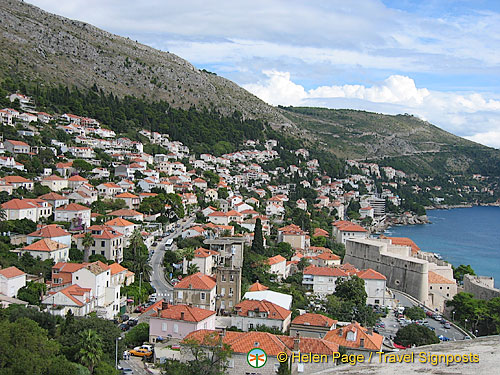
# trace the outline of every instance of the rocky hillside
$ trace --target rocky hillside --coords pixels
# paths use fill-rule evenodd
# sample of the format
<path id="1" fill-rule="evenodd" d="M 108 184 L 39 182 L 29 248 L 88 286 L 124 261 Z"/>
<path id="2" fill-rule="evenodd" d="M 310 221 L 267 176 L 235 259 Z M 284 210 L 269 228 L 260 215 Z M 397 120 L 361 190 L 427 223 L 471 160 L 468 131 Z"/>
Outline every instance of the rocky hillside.
<path id="1" fill-rule="evenodd" d="M 280 108 L 272 107 L 232 82 L 213 73 L 198 69 L 185 60 L 173 54 L 161 51 L 99 29 L 91 25 L 48 13 L 38 8 L 18 0 L 2 0 L 0 6 L 0 80 L 10 76 L 44 85 L 51 84 L 82 88 L 89 88 L 95 85 L 120 97 L 129 95 L 153 101 L 164 100 L 174 107 L 185 109 L 191 107 L 215 109 L 224 114 L 231 115 L 238 110 L 244 118 L 266 120 L 276 129 L 284 129 L 285 133 L 301 140 L 306 146 L 324 148 L 343 158 L 366 159 L 396 158 L 394 164 L 406 170 L 418 170 L 423 173 L 435 173 L 444 167 L 452 173 L 477 170 L 500 176 L 500 152 L 474 143 L 448 133 L 428 123 L 411 116 L 388 116 L 361 111 L 312 108 Z"/>
<path id="2" fill-rule="evenodd" d="M 0 4 L 0 75 L 17 74 L 28 79 L 80 87 L 90 87 L 94 84 L 119 96 L 132 95 L 154 99 L 162 99 L 177 107 L 188 108 L 192 105 L 199 107 L 214 107 L 226 114 L 232 114 L 236 109 L 248 118 L 262 117 L 279 123 L 285 120 L 277 110 L 232 82 L 216 75 L 196 68 L 188 62 L 173 54 L 160 51 L 131 40 L 107 32 L 88 24 L 51 14 L 29 4 L 16 0 L 2 0 Z"/>

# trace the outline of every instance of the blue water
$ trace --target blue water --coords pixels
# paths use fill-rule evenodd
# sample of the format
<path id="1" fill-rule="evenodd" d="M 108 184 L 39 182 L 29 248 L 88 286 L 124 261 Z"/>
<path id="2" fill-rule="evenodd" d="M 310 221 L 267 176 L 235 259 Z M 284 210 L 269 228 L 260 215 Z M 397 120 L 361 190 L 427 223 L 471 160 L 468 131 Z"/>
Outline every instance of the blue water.
<path id="1" fill-rule="evenodd" d="M 473 207 L 471 208 L 459 208 L 447 210 L 428 210 L 427 214 L 432 224 L 408 226 L 397 226 L 389 228 L 384 234 L 388 236 L 403 237 L 411 238 L 423 251 L 439 253 L 447 261 L 456 266 L 463 264 L 470 264 L 477 275 L 493 276 L 495 280 L 495 286 L 500 288 L 500 207 Z"/>

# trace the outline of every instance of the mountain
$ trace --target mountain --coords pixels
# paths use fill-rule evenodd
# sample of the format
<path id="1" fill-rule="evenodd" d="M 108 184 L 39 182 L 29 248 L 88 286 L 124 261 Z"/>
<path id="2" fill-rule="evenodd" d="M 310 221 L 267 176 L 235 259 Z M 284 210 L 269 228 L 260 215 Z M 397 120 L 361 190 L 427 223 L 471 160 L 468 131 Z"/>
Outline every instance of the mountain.
<path id="1" fill-rule="evenodd" d="M 198 69 L 185 60 L 171 53 L 160 51 L 123 37 L 112 34 L 85 23 L 54 15 L 21 1 L 5 0 L 0 3 L 0 80 L 13 77 L 42 85 L 60 85 L 82 89 L 97 87 L 118 97 L 133 96 L 151 102 L 165 101 L 173 108 L 187 109 L 191 108 L 215 110 L 226 116 L 233 116 L 235 111 L 241 113 L 243 119 L 265 120 L 275 129 L 281 129 L 285 135 L 297 138 L 306 146 L 328 150 L 340 158 L 346 158 L 378 160 L 382 158 L 409 171 L 417 171 L 424 174 L 473 172 L 500 176 L 500 151 L 485 147 L 453 135 L 431 124 L 408 115 L 390 116 L 360 111 L 313 108 L 273 107 L 232 82 L 213 73 Z M 219 135 L 218 142 L 224 142 L 224 137 L 231 141 L 231 134 Z M 185 131 L 196 132 L 196 126 L 186 127 Z M 177 132 L 182 132 L 182 121 L 178 120 Z M 206 127 L 208 134 L 212 128 Z"/>
<path id="2" fill-rule="evenodd" d="M 285 120 L 278 111 L 234 83 L 213 73 L 198 69 L 185 60 L 171 53 L 160 51 L 123 37 L 106 32 L 86 23 L 72 20 L 46 12 L 32 5 L 16 0 L 5 0 L 0 3 L 0 75 L 16 74 L 30 80 L 88 88 L 95 84 L 106 91 L 110 91 L 119 96 L 132 95 L 157 100 L 164 100 L 176 107 L 187 108 L 191 106 L 214 108 L 225 114 L 232 114 L 235 110 L 247 117 L 264 117 L 269 120 L 280 121 Z"/>

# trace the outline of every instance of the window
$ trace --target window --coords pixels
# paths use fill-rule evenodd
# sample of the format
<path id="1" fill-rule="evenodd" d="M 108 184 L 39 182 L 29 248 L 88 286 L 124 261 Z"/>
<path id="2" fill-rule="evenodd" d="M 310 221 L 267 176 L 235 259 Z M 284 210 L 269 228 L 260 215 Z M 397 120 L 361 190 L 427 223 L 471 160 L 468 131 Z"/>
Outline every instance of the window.
<path id="1" fill-rule="evenodd" d="M 230 276 L 230 281 L 234 281 L 234 276 L 232 273 Z"/>
<path id="2" fill-rule="evenodd" d="M 374 303 L 375 301 L 375 304 L 379 304 L 380 302 L 380 300 L 379 299 L 375 299 Z"/>
<path id="3" fill-rule="evenodd" d="M 221 280 L 224 281 L 226 281 L 226 277 L 223 273 L 221 276 Z"/>
<path id="4" fill-rule="evenodd" d="M 221 288 L 221 296 L 225 296 L 225 288 Z"/>
<path id="5" fill-rule="evenodd" d="M 180 290 L 177 294 L 178 298 L 181 299 L 183 298 L 183 292 L 181 291 Z"/>
<path id="6" fill-rule="evenodd" d="M 200 295 L 201 300 L 205 300 L 206 298 L 206 293 L 205 292 L 201 292 Z"/>
<path id="7" fill-rule="evenodd" d="M 178 333 L 179 329 L 178 328 L 178 324 L 174 324 L 173 329 L 174 333 Z"/>
<path id="8" fill-rule="evenodd" d="M 167 331 L 167 323 L 162 323 L 162 331 L 165 332 Z"/>
<path id="9" fill-rule="evenodd" d="M 249 329 L 253 329 L 254 327 L 254 326 L 251 322 L 249 325 Z"/>
<path id="10" fill-rule="evenodd" d="M 105 241 L 101 241 L 101 247 L 105 247 Z"/>

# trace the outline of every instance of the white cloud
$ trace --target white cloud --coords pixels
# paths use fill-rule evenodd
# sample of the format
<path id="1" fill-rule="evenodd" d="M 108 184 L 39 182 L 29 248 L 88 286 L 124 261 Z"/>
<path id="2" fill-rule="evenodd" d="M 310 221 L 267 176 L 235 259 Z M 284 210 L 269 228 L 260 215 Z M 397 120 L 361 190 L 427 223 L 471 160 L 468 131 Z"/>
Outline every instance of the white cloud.
<path id="1" fill-rule="evenodd" d="M 464 137 L 472 141 L 500 149 L 500 131 L 493 130 L 487 132 L 474 134 L 474 135 Z"/>
<path id="2" fill-rule="evenodd" d="M 302 86 L 293 82 L 289 72 L 274 71 L 264 71 L 266 79 L 257 83 L 243 86 L 248 90 L 267 102 L 274 105 L 317 105 L 335 108 L 355 108 L 393 114 L 400 113 L 412 113 L 453 133 L 464 136 L 472 140 L 494 147 L 499 147 L 498 136 L 500 132 L 498 127 L 500 116 L 500 101 L 493 98 L 485 98 L 482 94 L 476 93 L 463 94 L 459 93 L 432 91 L 425 88 L 418 88 L 412 78 L 399 75 L 392 75 L 380 83 L 369 87 L 362 85 L 343 85 L 323 86 L 313 89 L 307 90 Z"/>

